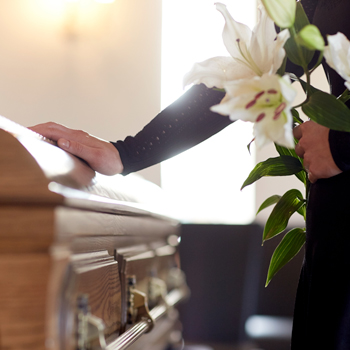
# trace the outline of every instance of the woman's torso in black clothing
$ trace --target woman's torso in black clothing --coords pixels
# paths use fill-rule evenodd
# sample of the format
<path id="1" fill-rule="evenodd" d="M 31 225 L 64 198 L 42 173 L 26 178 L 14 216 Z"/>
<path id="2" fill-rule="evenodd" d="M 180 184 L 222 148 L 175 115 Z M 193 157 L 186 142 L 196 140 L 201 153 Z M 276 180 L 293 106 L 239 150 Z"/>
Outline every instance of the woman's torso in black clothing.
<path id="1" fill-rule="evenodd" d="M 332 178 L 319 180 L 311 186 L 307 212 L 307 238 L 304 265 L 302 270 L 297 294 L 294 318 L 292 345 L 292 350 L 317 349 L 341 350 L 350 349 L 350 189 L 350 173 L 348 171 Z M 316 5 L 312 22 L 320 28 L 322 34 L 335 34 L 340 31 L 350 38 L 350 24 L 349 20 L 350 8 L 350 0 L 321 0 L 312 2 Z M 325 64 L 325 68 L 331 87 L 332 93 L 337 96 L 341 94 L 345 88 L 343 79 Z M 350 152 L 350 143 L 346 148 Z"/>

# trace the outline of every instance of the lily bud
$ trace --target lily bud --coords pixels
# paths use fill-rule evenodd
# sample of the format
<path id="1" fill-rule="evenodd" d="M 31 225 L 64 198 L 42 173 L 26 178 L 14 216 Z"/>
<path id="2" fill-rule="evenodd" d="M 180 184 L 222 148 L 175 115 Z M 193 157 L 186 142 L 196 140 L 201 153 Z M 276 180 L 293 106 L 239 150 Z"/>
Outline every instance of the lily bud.
<path id="1" fill-rule="evenodd" d="M 305 47 L 310 50 L 316 50 L 323 51 L 325 46 L 325 43 L 323 38 L 318 28 L 314 25 L 306 25 L 298 34 L 297 39 L 296 39 L 299 44 Z"/>
<path id="2" fill-rule="evenodd" d="M 296 9 L 296 0 L 261 0 L 267 12 L 273 21 L 281 28 L 289 28 L 294 25 Z"/>

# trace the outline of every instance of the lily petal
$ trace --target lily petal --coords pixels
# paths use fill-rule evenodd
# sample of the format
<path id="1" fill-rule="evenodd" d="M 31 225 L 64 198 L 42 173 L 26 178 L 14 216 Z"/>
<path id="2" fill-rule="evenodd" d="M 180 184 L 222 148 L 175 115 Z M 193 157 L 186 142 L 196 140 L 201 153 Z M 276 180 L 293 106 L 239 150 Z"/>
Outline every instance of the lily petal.
<path id="1" fill-rule="evenodd" d="M 254 124 L 253 133 L 255 137 L 256 143 L 258 148 L 260 148 L 272 141 L 280 145 L 290 149 L 294 147 L 294 141 L 292 129 L 292 116 L 290 112 L 288 113 L 282 113 L 281 117 L 277 120 L 272 120 L 271 116 L 266 117 L 265 119 L 260 122 Z"/>
<path id="2" fill-rule="evenodd" d="M 224 85 L 226 91 L 226 95 L 219 105 L 212 106 L 211 110 L 218 113 L 229 116 L 231 120 L 240 119 L 244 121 L 249 121 L 254 123 L 254 134 L 258 148 L 261 147 L 267 143 L 272 141 L 289 148 L 294 148 L 294 140 L 292 130 L 292 115 L 290 110 L 296 94 L 288 76 L 282 78 L 277 75 L 266 74 L 261 77 L 254 77 L 250 79 L 244 79 L 237 81 L 231 81 Z"/>
<path id="3" fill-rule="evenodd" d="M 224 88 L 224 85 L 227 81 L 241 79 L 245 77 L 252 77 L 253 73 L 248 67 L 242 66 L 238 63 L 234 61 L 232 57 L 228 57 L 218 56 L 199 63 L 194 64 L 193 68 L 184 76 L 183 83 L 184 87 L 190 84 L 198 84 L 202 83 L 210 88 L 215 87 L 220 88 Z"/>
<path id="4" fill-rule="evenodd" d="M 225 20 L 225 24 L 222 35 L 224 43 L 226 48 L 233 58 L 244 59 L 237 43 L 237 39 L 241 43 L 243 52 L 246 53 L 246 43 L 249 43 L 251 38 L 251 29 L 246 25 L 238 22 L 234 20 L 228 11 L 225 5 L 221 3 L 216 3 L 216 8 L 223 16 Z"/>
<path id="5" fill-rule="evenodd" d="M 285 29 L 278 34 L 276 39 L 273 45 L 273 49 L 267 51 L 271 53 L 272 66 L 271 71 L 273 72 L 277 72 L 277 71 L 281 66 L 283 62 L 285 56 L 285 52 L 284 48 L 283 48 L 287 40 L 289 39 L 290 35 L 289 30 Z"/>
<path id="6" fill-rule="evenodd" d="M 288 29 L 277 34 L 275 28 L 273 21 L 269 18 L 263 6 L 259 11 L 259 22 L 252 32 L 248 26 L 235 21 L 227 10 L 225 5 L 217 2 L 216 9 L 224 15 L 225 23 L 223 34 L 224 44 L 232 57 L 217 57 L 195 64 L 191 71 L 184 76 L 184 85 L 204 83 L 208 87 L 224 88 L 229 81 L 233 81 L 241 79 L 247 79 L 257 76 L 262 76 L 267 73 L 271 74 L 275 74 L 282 64 L 285 55 L 285 51 L 283 47 L 289 36 Z"/>
<path id="7" fill-rule="evenodd" d="M 339 75 L 347 82 L 346 87 L 350 82 L 350 64 L 349 60 L 350 56 L 350 42 L 343 33 L 338 32 L 338 33 L 334 35 L 330 35 L 327 37 L 328 41 L 328 46 L 325 47 L 324 52 L 324 56 L 329 66 L 336 70 Z"/>
<path id="8" fill-rule="evenodd" d="M 254 61 L 259 63 L 256 64 L 261 68 L 261 63 L 267 60 L 270 61 L 268 57 L 270 51 L 265 49 L 266 45 L 275 41 L 276 37 L 276 32 L 274 24 L 272 20 L 268 17 L 266 12 L 264 8 L 260 6 L 258 9 L 258 21 L 253 31 L 250 46 L 251 51 L 251 55 Z"/>

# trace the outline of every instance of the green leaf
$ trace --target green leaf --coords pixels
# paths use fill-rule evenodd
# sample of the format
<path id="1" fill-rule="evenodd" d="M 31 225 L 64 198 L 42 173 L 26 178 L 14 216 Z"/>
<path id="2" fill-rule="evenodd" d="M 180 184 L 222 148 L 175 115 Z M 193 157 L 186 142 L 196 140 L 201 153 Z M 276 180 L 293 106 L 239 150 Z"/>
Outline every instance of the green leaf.
<path id="1" fill-rule="evenodd" d="M 272 19 L 277 25 L 282 28 L 288 28 L 293 26 L 295 20 L 296 4 L 295 0 L 262 0 L 263 3 L 267 12 Z"/>
<path id="2" fill-rule="evenodd" d="M 302 171 L 294 175 L 304 184 L 306 184 L 307 176 L 307 175 L 306 171 Z"/>
<path id="3" fill-rule="evenodd" d="M 306 222 L 306 201 L 305 201 L 303 206 L 300 207 L 297 211 L 304 219 Z"/>
<path id="4" fill-rule="evenodd" d="M 308 86 L 306 82 L 301 79 L 299 79 L 299 81 L 305 93 L 307 93 L 308 89 Z M 322 91 L 316 88 L 311 85 L 310 84 L 309 89 L 310 94 L 313 94 L 317 92 L 318 92 Z"/>
<path id="5" fill-rule="evenodd" d="M 325 43 L 323 38 L 319 30 L 315 25 L 310 24 L 305 26 L 305 27 L 301 29 L 296 38 L 297 43 L 312 51 L 312 50 L 316 50 L 323 51 L 324 49 Z"/>
<path id="6" fill-rule="evenodd" d="M 320 124 L 334 130 L 350 132 L 350 111 L 346 105 L 334 96 L 327 93 L 320 91 L 316 91 L 318 92 L 313 93 L 308 100 L 302 107 L 303 112 L 311 119 L 319 124 Z"/>
<path id="7" fill-rule="evenodd" d="M 288 232 L 284 237 L 273 253 L 270 263 L 266 282 L 265 286 L 267 286 L 278 271 L 292 259 L 301 249 L 305 243 L 306 240 L 305 229 L 301 228 L 295 228 Z"/>
<path id="8" fill-rule="evenodd" d="M 299 113 L 295 108 L 292 108 L 291 111 L 293 116 L 293 120 L 295 123 L 302 124 L 303 122 L 304 121 L 300 118 Z"/>
<path id="9" fill-rule="evenodd" d="M 348 89 L 344 89 L 346 90 L 339 96 L 338 95 L 338 100 L 339 100 L 344 103 L 346 103 L 349 99 L 350 101 L 350 91 Z"/>
<path id="10" fill-rule="evenodd" d="M 298 1 L 296 5 L 296 16 L 294 26 L 297 32 L 301 31 L 304 27 L 310 24 L 309 20 L 300 1 Z"/>
<path id="11" fill-rule="evenodd" d="M 286 54 L 289 60 L 295 64 L 301 66 L 303 66 L 303 62 L 299 54 L 297 44 L 294 37 L 291 36 L 286 42 L 284 46 L 284 48 L 286 52 Z"/>
<path id="12" fill-rule="evenodd" d="M 286 192 L 280 199 L 272 211 L 265 225 L 263 236 L 263 242 L 272 238 L 280 233 L 284 231 L 288 224 L 290 217 L 305 204 L 303 197 L 300 191 L 295 189 L 293 189 Z"/>
<path id="13" fill-rule="evenodd" d="M 303 164 L 303 160 L 299 157 L 297 155 L 294 149 L 289 149 L 284 147 L 277 144 L 275 144 L 276 149 L 280 156 L 291 156 L 298 159 L 299 160 L 301 164 Z M 305 184 L 306 182 L 306 172 L 303 170 L 295 174 L 295 175 L 299 180 Z M 297 143 L 296 141 L 295 144 Z"/>
<path id="14" fill-rule="evenodd" d="M 301 31 L 304 27 L 310 24 L 307 16 L 300 1 L 298 2 L 297 3 L 296 10 L 296 14 L 295 29 L 297 33 Z M 314 55 L 314 51 L 308 49 L 302 46 L 301 51 L 302 49 L 302 54 L 306 64 L 310 63 Z"/>
<path id="15" fill-rule="evenodd" d="M 275 147 L 280 156 L 291 156 L 299 159 L 294 149 L 289 149 L 285 147 L 279 145 L 275 143 Z"/>
<path id="16" fill-rule="evenodd" d="M 297 173 L 303 170 L 303 166 L 299 160 L 293 157 L 289 156 L 282 156 L 274 158 L 270 158 L 263 162 L 258 163 L 248 176 L 241 188 L 241 191 L 245 187 L 253 183 L 258 180 L 262 177 L 267 176 L 281 176 L 292 175 Z"/>
<path id="17" fill-rule="evenodd" d="M 287 56 L 289 60 L 298 65 L 303 67 L 303 63 L 309 64 L 314 54 L 313 50 L 306 49 L 305 47 L 301 47 L 301 52 L 303 59 L 300 57 L 298 47 L 295 36 L 291 36 L 287 41 L 284 47 L 286 51 Z M 307 16 L 300 1 L 296 3 L 296 16 L 294 26 L 296 34 L 306 26 L 310 24 Z"/>
<path id="18" fill-rule="evenodd" d="M 266 208 L 272 205 L 277 203 L 281 197 L 280 195 L 274 195 L 268 198 L 262 203 L 257 212 L 256 215 L 261 211 Z"/>
<path id="19" fill-rule="evenodd" d="M 250 149 L 252 144 L 255 139 L 254 137 L 249 143 L 247 146 L 247 147 L 249 154 L 251 154 L 251 150 Z"/>
<path id="20" fill-rule="evenodd" d="M 218 88 L 214 87 L 213 90 L 221 92 L 225 92 L 224 93 L 227 91 L 223 88 Z"/>

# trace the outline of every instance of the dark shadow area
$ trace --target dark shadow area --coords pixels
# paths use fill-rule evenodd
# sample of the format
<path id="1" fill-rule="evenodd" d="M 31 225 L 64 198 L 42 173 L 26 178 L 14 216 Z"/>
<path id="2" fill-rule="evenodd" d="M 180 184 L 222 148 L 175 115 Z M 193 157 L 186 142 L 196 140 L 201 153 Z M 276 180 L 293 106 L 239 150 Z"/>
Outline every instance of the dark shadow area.
<path id="1" fill-rule="evenodd" d="M 245 331 L 245 322 L 250 315 L 262 315 L 288 317 L 293 317 L 294 301 L 303 256 L 302 252 L 278 273 L 266 289 L 265 282 L 271 255 L 282 237 L 274 238 L 261 246 L 263 228 L 259 225 L 183 225 L 180 248 L 181 264 L 186 276 L 188 284 L 191 290 L 191 297 L 187 302 L 179 306 L 185 341 L 192 343 L 210 344 L 217 343 L 232 346 L 254 342 L 257 346 L 266 350 L 271 350 L 277 345 L 280 350 L 289 345 L 289 340 L 260 339 L 249 339 Z"/>

